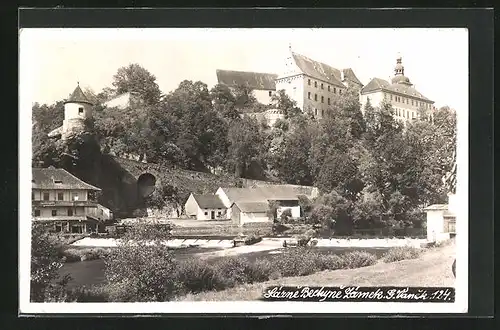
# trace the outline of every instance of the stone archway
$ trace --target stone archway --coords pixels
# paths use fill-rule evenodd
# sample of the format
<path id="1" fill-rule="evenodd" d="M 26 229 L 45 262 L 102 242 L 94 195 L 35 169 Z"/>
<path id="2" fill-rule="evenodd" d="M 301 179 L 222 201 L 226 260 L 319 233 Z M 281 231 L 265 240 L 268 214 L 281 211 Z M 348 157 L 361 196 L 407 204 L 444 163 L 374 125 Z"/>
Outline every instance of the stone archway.
<path id="1" fill-rule="evenodd" d="M 149 173 L 143 173 L 138 177 L 137 182 L 137 186 L 138 196 L 141 198 L 145 198 L 149 196 L 155 191 L 156 187 L 156 183 L 157 179 L 156 178 L 153 174 Z"/>

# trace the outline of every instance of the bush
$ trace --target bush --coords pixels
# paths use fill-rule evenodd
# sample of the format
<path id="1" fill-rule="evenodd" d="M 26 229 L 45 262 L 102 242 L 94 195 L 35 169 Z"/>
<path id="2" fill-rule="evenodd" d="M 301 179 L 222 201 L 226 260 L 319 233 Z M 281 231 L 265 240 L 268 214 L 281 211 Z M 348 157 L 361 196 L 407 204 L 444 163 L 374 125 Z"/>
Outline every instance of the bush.
<path id="1" fill-rule="evenodd" d="M 403 246 L 405 247 L 396 247 L 392 248 L 385 253 L 381 259 L 385 262 L 394 262 L 402 260 L 411 259 L 415 259 L 419 257 L 421 253 L 421 250 L 417 248 L 408 246 Z"/>
<path id="2" fill-rule="evenodd" d="M 344 264 L 342 268 L 357 268 L 369 266 L 375 264 L 377 261 L 377 257 L 373 254 L 369 253 L 365 251 L 353 251 L 344 254 L 341 256 L 344 261 Z"/>
<path id="3" fill-rule="evenodd" d="M 311 237 L 304 235 L 298 235 L 294 237 L 297 241 L 297 243 L 299 247 L 303 247 L 307 246 L 308 243 L 311 239 Z"/>
<path id="4" fill-rule="evenodd" d="M 317 266 L 316 258 L 313 257 L 315 254 L 308 249 L 304 248 L 296 248 L 287 250 L 281 255 L 273 258 L 273 264 L 277 271 L 279 271 L 280 275 L 284 277 L 297 276 L 303 276 L 311 274 L 319 270 Z"/>
<path id="5" fill-rule="evenodd" d="M 220 277 L 222 274 L 214 270 L 214 267 L 204 260 L 194 259 L 189 259 L 179 263 L 176 275 L 176 279 L 182 286 L 182 290 L 186 293 L 196 293 L 204 291 L 224 289 L 224 279 Z"/>
<path id="6" fill-rule="evenodd" d="M 261 241 L 262 241 L 262 237 L 255 235 L 251 235 L 245 238 L 245 243 L 246 245 L 250 245 L 255 244 Z"/>
<path id="7" fill-rule="evenodd" d="M 65 262 L 74 262 L 79 261 L 92 260 L 101 259 L 109 253 L 109 249 L 103 248 L 95 248 L 75 249 L 71 248 L 63 251 L 61 255 L 65 258 Z"/>
<path id="8" fill-rule="evenodd" d="M 345 264 L 345 259 L 338 255 L 330 254 L 322 254 L 324 255 L 319 255 L 316 262 L 317 266 L 320 270 L 335 270 L 344 268 Z"/>
<path id="9" fill-rule="evenodd" d="M 222 280 L 224 287 L 233 287 L 236 285 L 246 283 L 254 283 L 253 275 L 254 277 L 254 272 L 252 268 L 252 264 L 246 259 L 241 257 L 228 257 L 226 258 L 218 259 L 213 265 L 214 269 L 216 273 Z"/>
<path id="10" fill-rule="evenodd" d="M 103 286 L 79 287 L 72 289 L 68 290 L 68 302 L 107 302 L 111 301 L 108 290 L 109 290 L 109 286 L 105 285 Z"/>

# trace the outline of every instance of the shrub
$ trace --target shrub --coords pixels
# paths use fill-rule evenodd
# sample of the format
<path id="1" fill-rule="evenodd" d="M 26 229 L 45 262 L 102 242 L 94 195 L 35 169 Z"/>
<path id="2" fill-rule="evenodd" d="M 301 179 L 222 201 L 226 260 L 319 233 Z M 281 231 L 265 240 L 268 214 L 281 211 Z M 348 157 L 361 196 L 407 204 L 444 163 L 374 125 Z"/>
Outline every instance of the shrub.
<path id="1" fill-rule="evenodd" d="M 68 290 L 68 302 L 106 302 L 111 301 L 109 295 L 109 286 L 107 285 L 101 286 L 79 287 Z"/>
<path id="2" fill-rule="evenodd" d="M 316 237 L 316 231 L 313 229 L 308 229 L 304 234 L 305 236 L 311 238 L 309 239 Z"/>
<path id="3" fill-rule="evenodd" d="M 319 255 L 316 262 L 317 266 L 320 270 L 335 270 L 344 268 L 346 263 L 344 258 L 338 255 L 330 254 L 322 254 L 324 255 Z"/>
<path id="4" fill-rule="evenodd" d="M 238 284 L 259 282 L 259 279 L 266 278 L 266 274 L 261 272 L 266 272 L 267 269 L 263 263 L 259 263 L 256 268 L 255 263 L 250 263 L 246 258 L 240 257 L 228 257 L 216 261 L 213 266 L 219 277 L 222 278 L 225 287 L 232 287 Z"/>
<path id="5" fill-rule="evenodd" d="M 419 257 L 421 253 L 421 250 L 417 248 L 408 246 L 403 246 L 405 247 L 396 247 L 392 248 L 385 253 L 381 259 L 385 262 L 394 262 L 402 260 L 411 259 L 415 259 Z"/>
<path id="6" fill-rule="evenodd" d="M 299 247 L 303 247 L 307 246 L 308 243 L 311 239 L 311 237 L 304 235 L 298 235 L 294 237 L 297 241 L 297 243 Z"/>
<path id="7" fill-rule="evenodd" d="M 262 237 L 255 235 L 251 235 L 245 238 L 245 243 L 246 245 L 250 245 L 255 244 L 261 241 L 262 241 Z"/>
<path id="8" fill-rule="evenodd" d="M 302 276 L 311 274 L 318 270 L 317 264 L 313 253 L 309 250 L 305 248 L 296 248 L 287 250 L 281 255 L 273 258 L 273 265 L 279 272 L 283 277 L 296 276 Z"/>
<path id="9" fill-rule="evenodd" d="M 256 259 L 251 265 L 251 277 L 254 282 L 262 282 L 266 281 L 270 279 L 275 279 L 280 277 L 280 272 L 275 270 L 275 267 L 272 262 L 268 259 Z"/>
<path id="10" fill-rule="evenodd" d="M 351 251 L 340 256 L 344 260 L 344 264 L 342 268 L 357 268 L 369 266 L 375 264 L 377 261 L 377 257 L 373 254 L 369 253 L 365 251 Z"/>
<path id="11" fill-rule="evenodd" d="M 109 249 L 103 248 L 94 248 L 78 249 L 74 249 L 70 248 L 63 251 L 62 255 L 65 259 L 65 262 L 72 262 L 90 260 L 94 260 L 102 258 L 109 253 Z"/>
<path id="12" fill-rule="evenodd" d="M 214 267 L 204 260 L 194 259 L 189 259 L 179 263 L 176 275 L 176 279 L 182 286 L 182 290 L 186 293 L 196 293 L 204 291 L 223 289 L 224 287 L 224 280 L 220 277 L 222 274 L 214 270 Z"/>

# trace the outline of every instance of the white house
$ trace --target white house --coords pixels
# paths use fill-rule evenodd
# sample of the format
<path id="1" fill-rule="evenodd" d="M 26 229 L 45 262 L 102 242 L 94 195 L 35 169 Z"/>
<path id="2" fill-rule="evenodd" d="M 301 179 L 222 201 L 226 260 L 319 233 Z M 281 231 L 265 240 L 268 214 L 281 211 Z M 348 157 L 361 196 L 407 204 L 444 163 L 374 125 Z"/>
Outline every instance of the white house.
<path id="1" fill-rule="evenodd" d="M 271 221 L 268 214 L 269 208 L 269 204 L 265 202 L 234 202 L 231 207 L 231 219 L 234 224 L 243 225 L 246 223 L 265 222 Z"/>
<path id="2" fill-rule="evenodd" d="M 455 226 L 456 222 L 455 203 L 455 195 L 449 195 L 449 204 L 434 204 L 424 209 L 427 213 L 427 240 L 430 242 L 437 242 L 449 239 L 451 234 L 456 234 Z"/>
<path id="3" fill-rule="evenodd" d="M 194 218 L 198 220 L 213 220 L 228 219 L 226 216 L 227 211 L 227 207 L 223 203 L 217 195 L 209 194 L 200 195 L 190 194 L 190 195 L 185 204 L 185 211 L 187 216 Z"/>
<path id="4" fill-rule="evenodd" d="M 228 86 L 232 90 L 238 86 L 247 86 L 251 88 L 254 96 L 259 103 L 266 105 L 272 104 L 272 97 L 276 90 L 275 78 L 277 78 L 277 74 L 228 70 L 220 70 L 216 70 L 217 79 L 219 84 Z"/>

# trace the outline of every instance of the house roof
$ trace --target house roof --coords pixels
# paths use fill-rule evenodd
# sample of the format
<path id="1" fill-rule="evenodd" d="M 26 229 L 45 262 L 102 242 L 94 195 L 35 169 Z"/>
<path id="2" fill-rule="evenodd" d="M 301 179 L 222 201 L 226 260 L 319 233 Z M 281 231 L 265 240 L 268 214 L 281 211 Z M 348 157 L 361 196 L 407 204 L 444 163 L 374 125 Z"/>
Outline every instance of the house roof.
<path id="1" fill-rule="evenodd" d="M 394 84 L 380 78 L 373 78 L 368 84 L 361 89 L 361 94 L 367 94 L 372 93 L 378 91 L 387 91 L 393 93 L 397 93 L 411 97 L 428 101 L 435 103 L 423 95 L 410 85 L 402 83 L 396 83 Z"/>
<path id="2" fill-rule="evenodd" d="M 270 200 L 298 200 L 298 196 L 304 193 L 294 187 L 283 185 L 273 185 L 271 186 L 265 186 L 250 188 L 222 188 L 224 192 L 228 198 L 231 202 L 259 202 L 266 203 Z"/>
<path id="3" fill-rule="evenodd" d="M 264 213 L 268 211 L 269 209 L 269 204 L 265 202 L 236 202 L 231 205 L 236 205 L 240 210 L 241 212 L 250 213 Z"/>
<path id="4" fill-rule="evenodd" d="M 347 68 L 342 70 L 343 74 L 344 72 L 344 79 L 346 79 L 350 81 L 360 85 L 363 86 L 363 85 L 359 79 L 357 77 L 354 72 L 351 68 Z"/>
<path id="5" fill-rule="evenodd" d="M 294 52 L 291 53 L 296 64 L 303 73 L 309 76 L 329 83 L 341 87 L 345 87 L 341 80 L 341 71 L 328 65 L 324 63 L 313 60 L 307 57 Z"/>
<path id="6" fill-rule="evenodd" d="M 94 104 L 88 99 L 88 98 L 82 90 L 78 84 L 77 86 L 73 92 L 70 96 L 64 103 L 70 103 L 74 102 L 81 103 L 86 103 L 92 105 Z"/>
<path id="7" fill-rule="evenodd" d="M 101 189 L 87 183 L 81 180 L 75 176 L 71 174 L 65 170 L 60 168 L 48 167 L 50 168 L 32 168 L 32 189 L 56 189 L 60 190 L 75 189 L 91 190 L 100 191 Z"/>
<path id="8" fill-rule="evenodd" d="M 446 210 L 444 211 L 448 210 L 448 205 L 446 204 L 433 204 L 435 205 L 431 205 L 425 208 L 424 210 Z"/>
<path id="9" fill-rule="evenodd" d="M 241 71 L 221 70 L 217 69 L 216 72 L 218 83 L 232 87 L 244 85 L 256 90 L 276 90 L 276 85 L 275 81 L 279 75 L 268 73 L 251 72 Z"/>
<path id="10" fill-rule="evenodd" d="M 225 208 L 224 204 L 222 202 L 217 195 L 209 194 L 203 194 L 197 195 L 193 194 L 193 196 L 197 203 L 200 208 L 205 209 L 212 209 Z"/>

